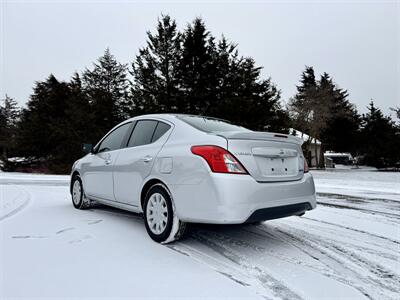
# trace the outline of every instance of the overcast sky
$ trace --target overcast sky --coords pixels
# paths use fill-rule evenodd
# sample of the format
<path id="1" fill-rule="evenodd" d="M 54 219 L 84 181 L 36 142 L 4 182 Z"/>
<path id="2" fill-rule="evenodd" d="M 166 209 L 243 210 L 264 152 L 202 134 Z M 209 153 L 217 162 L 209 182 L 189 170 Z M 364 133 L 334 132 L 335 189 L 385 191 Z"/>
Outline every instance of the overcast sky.
<path id="1" fill-rule="evenodd" d="M 203 18 L 209 30 L 218 38 L 223 34 L 229 39 L 239 44 L 239 52 L 245 56 L 252 56 L 263 69 L 263 77 L 270 76 L 282 92 L 282 97 L 285 101 L 294 95 L 300 75 L 306 65 L 313 66 L 317 74 L 328 72 L 339 86 L 349 90 L 351 100 L 362 113 L 371 98 L 388 113 L 390 107 L 400 105 L 400 1 L 351 2 L 343 1 L 316 2 L 310 1 L 292 1 L 283 3 L 279 1 L 253 1 L 249 3 L 234 1 L 183 2 L 87 1 L 1 1 L 1 52 L 0 95 L 2 99 L 6 93 L 23 105 L 27 101 L 35 81 L 45 79 L 51 72 L 59 79 L 68 80 L 73 72 L 80 71 L 87 67 L 109 47 L 118 60 L 125 63 L 131 62 L 140 47 L 145 46 L 147 30 L 153 30 L 161 13 L 170 15 L 176 19 L 180 28 L 198 16 Z"/>

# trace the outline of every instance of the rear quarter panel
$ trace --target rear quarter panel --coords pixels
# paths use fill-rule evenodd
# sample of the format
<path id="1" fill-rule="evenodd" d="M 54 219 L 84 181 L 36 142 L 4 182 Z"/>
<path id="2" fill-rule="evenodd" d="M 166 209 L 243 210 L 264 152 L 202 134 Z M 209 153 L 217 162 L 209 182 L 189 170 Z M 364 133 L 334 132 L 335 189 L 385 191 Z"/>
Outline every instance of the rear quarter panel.
<path id="1" fill-rule="evenodd" d="M 218 136 L 202 132 L 181 121 L 177 121 L 175 127 L 168 140 L 164 145 L 160 152 L 159 152 L 151 175 L 154 177 L 161 178 L 167 185 L 188 184 L 197 184 L 203 180 L 210 172 L 209 166 L 203 158 L 195 155 L 191 152 L 191 147 L 195 145 L 216 145 L 225 148 L 227 147 L 227 143 L 226 139 Z"/>

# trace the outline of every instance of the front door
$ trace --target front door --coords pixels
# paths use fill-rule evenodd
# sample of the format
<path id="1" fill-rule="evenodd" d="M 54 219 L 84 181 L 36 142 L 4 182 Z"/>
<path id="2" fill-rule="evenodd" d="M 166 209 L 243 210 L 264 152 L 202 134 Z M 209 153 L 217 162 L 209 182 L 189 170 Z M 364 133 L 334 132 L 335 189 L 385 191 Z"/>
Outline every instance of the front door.
<path id="1" fill-rule="evenodd" d="M 84 182 L 84 188 L 88 197 L 92 196 L 103 199 L 114 201 L 113 184 L 113 166 L 120 152 L 129 129 L 132 123 L 128 122 L 118 127 L 106 135 L 95 149 L 93 154 L 88 157 L 87 162 L 82 165 L 82 170 L 84 170 L 83 178 Z"/>

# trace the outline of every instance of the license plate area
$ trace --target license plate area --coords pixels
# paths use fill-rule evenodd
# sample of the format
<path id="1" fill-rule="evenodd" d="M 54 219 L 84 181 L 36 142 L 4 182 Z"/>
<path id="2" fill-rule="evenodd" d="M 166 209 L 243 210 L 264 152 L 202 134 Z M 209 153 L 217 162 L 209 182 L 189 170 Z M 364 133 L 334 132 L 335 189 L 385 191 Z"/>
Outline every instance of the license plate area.
<path id="1" fill-rule="evenodd" d="M 255 160 L 261 176 L 266 179 L 275 178 L 286 178 L 290 177 L 297 176 L 299 171 L 299 166 L 298 151 L 295 149 L 280 147 L 256 147 L 252 148 L 252 152 L 255 158 Z"/>
<path id="2" fill-rule="evenodd" d="M 267 177 L 274 176 L 293 176 L 297 175 L 298 171 L 298 158 L 294 157 L 278 158 L 256 157 L 257 164 L 262 175 Z"/>
<path id="3" fill-rule="evenodd" d="M 228 140 L 228 148 L 242 164 L 253 178 L 258 182 L 273 182 L 294 181 L 302 178 L 304 173 L 299 170 L 303 168 L 303 161 L 301 148 L 299 144 L 284 142 L 285 141 L 265 140 Z"/>

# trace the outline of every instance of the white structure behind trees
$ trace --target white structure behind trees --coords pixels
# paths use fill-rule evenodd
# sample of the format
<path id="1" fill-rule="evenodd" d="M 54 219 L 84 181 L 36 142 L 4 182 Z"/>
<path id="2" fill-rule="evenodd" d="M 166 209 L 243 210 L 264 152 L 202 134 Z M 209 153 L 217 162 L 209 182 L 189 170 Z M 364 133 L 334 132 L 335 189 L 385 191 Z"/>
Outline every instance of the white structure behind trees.
<path id="1" fill-rule="evenodd" d="M 310 167 L 315 168 L 316 168 L 320 165 L 321 153 L 321 141 L 313 137 L 312 137 L 305 133 L 290 127 L 289 132 L 290 134 L 300 138 L 304 141 L 302 148 L 306 159 Z"/>

